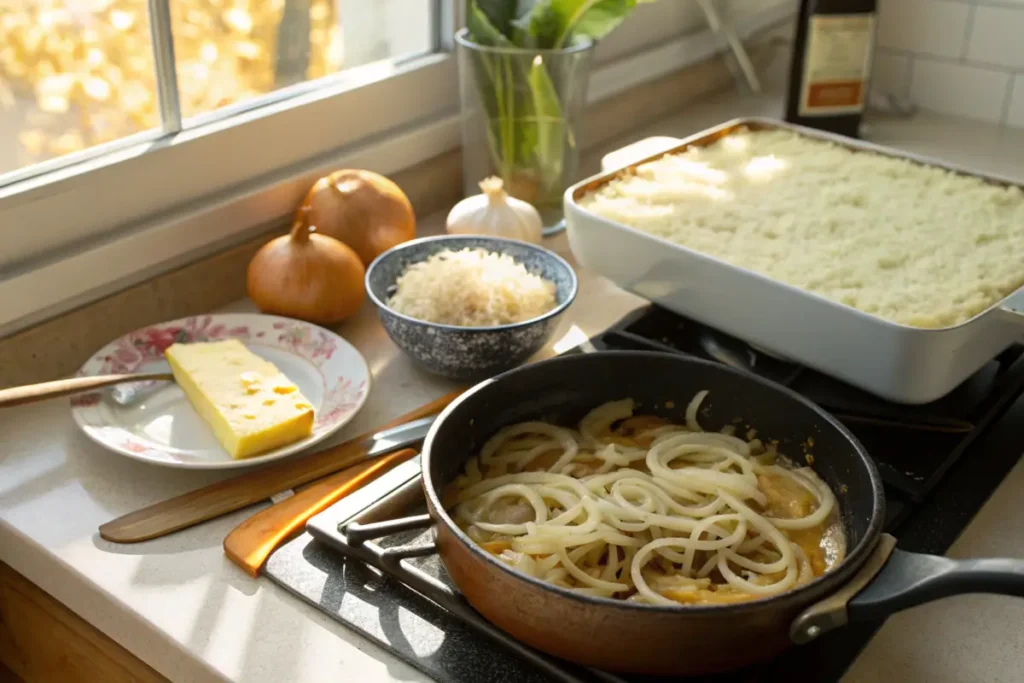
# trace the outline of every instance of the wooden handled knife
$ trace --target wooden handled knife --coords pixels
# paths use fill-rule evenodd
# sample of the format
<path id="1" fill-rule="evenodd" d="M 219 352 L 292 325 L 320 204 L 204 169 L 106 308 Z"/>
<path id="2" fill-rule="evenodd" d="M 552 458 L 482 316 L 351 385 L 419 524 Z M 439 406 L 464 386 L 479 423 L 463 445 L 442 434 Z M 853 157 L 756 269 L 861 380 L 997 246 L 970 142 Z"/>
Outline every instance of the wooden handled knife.
<path id="1" fill-rule="evenodd" d="M 155 504 L 103 524 L 99 529 L 102 538 L 115 543 L 134 543 L 159 537 L 268 499 L 282 500 L 278 494 L 360 463 L 400 449 L 418 445 L 426 435 L 434 416 L 461 394 L 460 390 L 441 397 L 385 424 L 378 430 L 361 435 L 347 442 L 304 457 L 290 458 Z"/>

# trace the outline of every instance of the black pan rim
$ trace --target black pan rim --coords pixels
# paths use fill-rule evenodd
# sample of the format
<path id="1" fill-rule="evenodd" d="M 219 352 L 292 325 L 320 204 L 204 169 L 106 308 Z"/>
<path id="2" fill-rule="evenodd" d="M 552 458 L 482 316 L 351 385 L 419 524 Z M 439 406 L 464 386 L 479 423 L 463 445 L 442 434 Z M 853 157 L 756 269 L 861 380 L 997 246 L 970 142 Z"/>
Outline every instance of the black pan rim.
<path id="1" fill-rule="evenodd" d="M 818 406 L 791 389 L 747 372 L 702 359 L 665 352 L 645 351 L 598 351 L 579 355 L 561 356 L 522 366 L 480 383 L 466 391 L 440 413 L 428 432 L 421 451 L 423 487 L 432 516 L 439 521 L 473 554 L 517 579 L 562 598 L 592 607 L 650 613 L 716 617 L 724 615 L 741 615 L 774 608 L 785 608 L 787 603 L 802 602 L 801 597 L 810 596 L 812 602 L 830 593 L 847 582 L 868 558 L 880 536 L 885 515 L 884 489 L 880 475 L 867 450 L 841 422 Z M 868 472 L 873 497 L 871 518 L 862 538 L 837 568 L 801 586 L 770 597 L 722 605 L 651 605 L 618 599 L 584 595 L 515 571 L 484 550 L 462 531 L 442 506 L 431 472 L 432 446 L 436 433 L 449 415 L 489 384 L 507 376 L 538 372 L 537 368 L 571 362 L 594 362 L 597 358 L 609 356 L 667 359 L 684 365 L 707 366 L 757 382 L 800 402 L 841 433 L 855 451 Z"/>

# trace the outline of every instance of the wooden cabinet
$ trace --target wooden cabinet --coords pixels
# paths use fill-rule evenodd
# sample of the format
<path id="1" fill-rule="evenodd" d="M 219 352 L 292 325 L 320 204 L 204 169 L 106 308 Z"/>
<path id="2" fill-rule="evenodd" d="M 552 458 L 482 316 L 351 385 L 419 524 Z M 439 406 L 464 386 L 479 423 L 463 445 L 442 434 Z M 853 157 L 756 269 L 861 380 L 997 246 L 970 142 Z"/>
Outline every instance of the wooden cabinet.
<path id="1" fill-rule="evenodd" d="M 0 683 L 169 683 L 166 679 L 83 619 L 5 564 L 0 561 Z"/>

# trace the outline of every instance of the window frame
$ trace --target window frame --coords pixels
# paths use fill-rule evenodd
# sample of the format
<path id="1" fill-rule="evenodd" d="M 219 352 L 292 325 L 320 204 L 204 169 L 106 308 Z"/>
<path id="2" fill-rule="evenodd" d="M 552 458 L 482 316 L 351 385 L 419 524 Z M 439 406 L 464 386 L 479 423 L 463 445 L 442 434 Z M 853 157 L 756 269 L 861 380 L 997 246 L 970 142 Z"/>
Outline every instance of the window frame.
<path id="1" fill-rule="evenodd" d="M 460 25 L 462 0 L 433 0 L 438 52 L 397 64 L 383 78 L 381 65 L 358 67 L 337 77 L 305 83 L 271 94 L 254 106 L 243 106 L 168 138 L 149 139 L 0 188 L 0 337 L 285 223 L 312 180 L 333 168 L 356 165 L 388 175 L 459 147 L 458 83 L 452 37 Z M 592 103 L 713 56 L 722 45 L 705 27 L 692 0 L 665 0 L 639 6 L 637 13 L 598 47 L 588 98 Z M 792 16 L 794 0 L 730 0 L 737 5 L 757 6 L 735 22 L 741 36 Z M 266 140 L 286 140 L 278 146 L 267 145 Z"/>
<path id="2" fill-rule="evenodd" d="M 386 61 L 348 69 L 338 74 L 284 88 L 250 102 L 244 102 L 188 120 L 189 126 L 177 132 L 147 131 L 94 152 L 87 150 L 68 164 L 55 159 L 45 173 L 31 174 L 0 188 L 0 226 L 33 225 L 32 231 L 5 231 L 0 258 L 0 278 L 12 269 L 29 266 L 60 252 L 190 205 L 212 200 L 224 193 L 271 178 L 303 163 L 446 112 L 457 95 L 454 58 L 445 51 L 396 62 Z M 438 9 L 448 1 L 434 0 L 435 38 L 445 34 L 441 21 L 451 21 L 451 15 Z"/>

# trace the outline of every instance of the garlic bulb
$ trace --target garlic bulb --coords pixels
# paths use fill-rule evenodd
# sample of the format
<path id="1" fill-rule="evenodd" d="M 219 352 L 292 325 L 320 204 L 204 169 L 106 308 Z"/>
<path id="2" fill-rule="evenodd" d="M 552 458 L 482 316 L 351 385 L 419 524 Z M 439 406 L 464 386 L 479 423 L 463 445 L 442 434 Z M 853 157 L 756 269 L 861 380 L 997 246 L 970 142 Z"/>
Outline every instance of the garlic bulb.
<path id="1" fill-rule="evenodd" d="M 479 183 L 482 194 L 463 199 L 450 212 L 447 219 L 447 231 L 452 234 L 476 234 L 510 238 L 540 244 L 542 236 L 542 222 L 538 211 L 528 203 L 510 196 L 504 191 L 502 180 L 496 177 L 489 177 Z"/>

